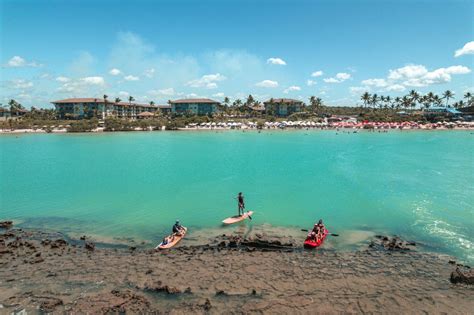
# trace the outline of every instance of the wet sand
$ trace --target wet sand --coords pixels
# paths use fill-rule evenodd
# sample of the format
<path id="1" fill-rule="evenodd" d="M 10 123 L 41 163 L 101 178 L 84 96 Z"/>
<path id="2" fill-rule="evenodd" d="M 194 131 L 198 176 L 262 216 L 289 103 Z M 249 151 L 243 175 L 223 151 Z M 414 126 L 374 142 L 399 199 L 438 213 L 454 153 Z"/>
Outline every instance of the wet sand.
<path id="1" fill-rule="evenodd" d="M 396 240 L 400 247 L 388 250 L 387 245 L 393 240 L 375 236 L 371 243 L 362 250 L 343 252 L 332 250 L 303 250 L 293 236 L 277 237 L 259 234 L 241 236 L 233 234 L 214 237 L 206 244 L 187 246 L 186 241 L 173 250 L 156 252 L 148 246 L 115 248 L 95 246 L 90 240 L 63 240 L 62 234 L 11 229 L 0 232 L 0 313 L 9 313 L 25 309 L 28 313 L 48 312 L 61 313 L 65 312 L 98 313 L 114 312 L 201 313 L 275 313 L 279 314 L 316 313 L 434 313 L 469 314 L 474 308 L 474 287 L 466 284 L 452 284 L 449 279 L 456 266 L 449 256 L 416 251 L 416 245 Z"/>

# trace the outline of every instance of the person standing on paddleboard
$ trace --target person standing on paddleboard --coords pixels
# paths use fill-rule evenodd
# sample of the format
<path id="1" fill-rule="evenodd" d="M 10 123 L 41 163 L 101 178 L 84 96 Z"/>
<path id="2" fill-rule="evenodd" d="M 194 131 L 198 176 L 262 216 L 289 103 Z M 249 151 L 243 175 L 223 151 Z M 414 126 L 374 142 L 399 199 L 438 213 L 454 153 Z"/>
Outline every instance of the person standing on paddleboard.
<path id="1" fill-rule="evenodd" d="M 245 208 L 244 197 L 242 193 L 243 192 L 239 192 L 238 197 L 237 195 L 238 205 L 238 214 L 239 216 L 243 215 L 244 213 Z M 242 210 L 242 214 L 241 213 Z"/>

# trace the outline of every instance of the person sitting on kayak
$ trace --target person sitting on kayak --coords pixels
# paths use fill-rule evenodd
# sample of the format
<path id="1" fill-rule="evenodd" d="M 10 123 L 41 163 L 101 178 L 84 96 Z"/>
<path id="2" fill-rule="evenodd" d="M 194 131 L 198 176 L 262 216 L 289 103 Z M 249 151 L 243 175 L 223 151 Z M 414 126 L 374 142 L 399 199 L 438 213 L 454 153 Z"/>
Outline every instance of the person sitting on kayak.
<path id="1" fill-rule="evenodd" d="M 320 235 L 321 238 L 324 234 L 326 229 L 323 223 L 323 221 L 321 218 L 316 225 L 315 223 L 315 227 L 317 227 L 317 231 L 318 235 Z"/>
<path id="2" fill-rule="evenodd" d="M 160 245 L 166 245 L 170 243 L 171 241 L 172 243 L 174 239 L 174 235 L 172 235 L 164 237 L 163 241 L 162 239 L 162 244 Z"/>
<path id="3" fill-rule="evenodd" d="M 172 230 L 176 235 L 180 235 L 184 232 L 184 228 L 181 224 L 180 226 L 179 220 L 176 220 L 176 222 L 173 226 Z"/>
<path id="4" fill-rule="evenodd" d="M 244 197 L 242 193 L 243 192 L 239 192 L 238 197 L 237 195 L 238 205 L 238 214 L 239 216 L 243 215 L 244 213 L 245 208 Z M 241 213 L 242 210 L 242 214 Z"/>

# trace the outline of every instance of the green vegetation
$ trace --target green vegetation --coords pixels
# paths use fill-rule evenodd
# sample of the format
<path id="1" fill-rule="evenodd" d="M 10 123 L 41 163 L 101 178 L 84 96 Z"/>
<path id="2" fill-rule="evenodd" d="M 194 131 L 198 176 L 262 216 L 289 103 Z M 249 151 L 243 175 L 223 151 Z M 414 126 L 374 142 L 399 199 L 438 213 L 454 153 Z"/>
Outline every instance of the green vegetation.
<path id="1" fill-rule="evenodd" d="M 151 119 L 135 120 L 112 118 L 101 121 L 97 119 L 97 113 L 92 110 L 85 108 L 87 119 L 77 120 L 72 117 L 67 120 L 58 120 L 56 111 L 52 109 L 38 109 L 33 106 L 29 112 L 19 103 L 12 99 L 5 105 L 1 105 L 0 111 L 4 114 L 5 120 L 0 120 L 0 129 L 42 129 L 50 133 L 54 128 L 66 128 L 68 132 L 89 132 L 99 127 L 103 127 L 105 131 L 161 130 L 162 126 L 166 126 L 168 130 L 175 130 L 191 124 L 199 124 L 211 122 L 244 122 L 251 121 L 257 123 L 258 127 L 262 128 L 265 122 L 306 120 L 321 121 L 326 117 L 335 116 L 355 116 L 359 120 L 378 122 L 398 122 L 407 121 L 428 122 L 441 121 L 447 119 L 444 114 L 434 114 L 427 116 L 423 114 L 423 110 L 441 106 L 452 107 L 466 111 L 471 111 L 474 104 L 474 98 L 472 92 L 466 92 L 461 100 L 452 102 L 455 96 L 452 91 L 447 90 L 440 96 L 430 91 L 423 95 L 412 89 L 405 95 L 395 97 L 373 94 L 366 92 L 361 95 L 362 106 L 326 106 L 321 98 L 313 96 L 308 98 L 308 103 L 301 112 L 294 113 L 287 117 L 278 117 L 272 110 L 272 106 L 263 111 L 263 105 L 250 94 L 245 100 L 237 99 L 232 102 L 229 98 L 225 97 L 216 114 L 208 116 L 162 114 L 158 112 Z M 135 100 L 133 96 L 129 96 L 127 101 L 131 104 Z M 108 102 L 108 95 L 103 95 L 104 103 Z M 121 98 L 114 98 L 116 103 L 122 102 Z M 155 105 L 152 100 L 149 105 Z M 269 99 L 270 105 L 273 99 Z"/>
<path id="2" fill-rule="evenodd" d="M 67 127 L 67 131 L 70 132 L 90 132 L 98 127 L 98 120 L 97 118 L 94 118 L 90 119 L 86 119 L 74 121 L 69 124 L 69 127 Z"/>

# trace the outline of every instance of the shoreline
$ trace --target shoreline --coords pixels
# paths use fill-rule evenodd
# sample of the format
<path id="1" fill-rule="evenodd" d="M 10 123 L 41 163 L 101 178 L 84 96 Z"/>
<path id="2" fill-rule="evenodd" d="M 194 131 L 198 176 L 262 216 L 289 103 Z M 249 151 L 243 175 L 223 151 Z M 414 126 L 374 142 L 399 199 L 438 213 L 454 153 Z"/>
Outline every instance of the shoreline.
<path id="1" fill-rule="evenodd" d="M 132 133 L 143 132 L 147 133 L 158 132 L 178 132 L 182 131 L 195 132 L 195 131 L 202 132 L 219 132 L 223 131 L 228 132 L 237 132 L 241 131 L 246 132 L 273 132 L 310 131 L 314 132 L 325 131 L 331 131 L 351 133 L 367 132 L 378 133 L 384 133 L 408 131 L 474 131 L 474 128 L 470 127 L 460 127 L 448 128 L 444 127 L 438 128 L 408 128 L 400 129 L 396 128 L 388 129 L 383 128 L 379 129 L 350 128 L 338 127 L 331 127 L 329 128 L 287 128 L 283 129 L 277 128 L 266 128 L 262 129 L 250 128 L 235 129 L 229 128 L 179 128 L 175 130 L 142 130 L 120 131 L 111 131 L 95 130 L 88 132 L 69 132 L 65 129 L 53 130 L 50 132 L 40 129 L 26 129 L 4 130 L 0 130 L 0 135 L 7 135 L 12 134 L 16 135 L 21 134 L 102 134 L 125 133 Z"/>
<path id="2" fill-rule="evenodd" d="M 208 244 L 189 246 L 185 244 L 167 251 L 158 251 L 134 247 L 114 248 L 97 247 L 87 238 L 69 242 L 63 239 L 60 233 L 48 233 L 37 230 L 14 229 L 0 230 L 0 308 L 8 312 L 25 311 L 102 313 L 110 311 L 147 312 L 168 312 L 175 307 L 191 313 L 254 312 L 272 313 L 277 312 L 289 313 L 392 312 L 414 313 L 427 312 L 469 313 L 474 305 L 472 298 L 473 285 L 450 283 L 451 272 L 457 269 L 469 272 L 469 267 L 456 264 L 450 256 L 418 251 L 414 245 L 399 239 L 375 237 L 367 247 L 353 252 L 341 252 L 322 248 L 318 250 L 296 250 L 291 236 L 274 236 L 257 233 L 243 237 L 235 234 L 225 234 L 208 239 Z"/>

